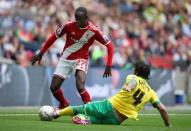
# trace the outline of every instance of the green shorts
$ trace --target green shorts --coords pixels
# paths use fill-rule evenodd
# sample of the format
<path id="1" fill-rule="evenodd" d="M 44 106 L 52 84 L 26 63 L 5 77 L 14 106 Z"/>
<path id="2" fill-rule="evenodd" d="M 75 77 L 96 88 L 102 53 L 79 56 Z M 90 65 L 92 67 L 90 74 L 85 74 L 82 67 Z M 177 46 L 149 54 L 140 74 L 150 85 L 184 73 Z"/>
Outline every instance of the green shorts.
<path id="1" fill-rule="evenodd" d="M 118 120 L 116 115 L 112 107 L 111 103 L 107 100 L 102 100 L 104 101 L 97 101 L 88 103 L 82 106 L 77 106 L 73 108 L 74 112 L 76 112 L 76 114 L 84 114 L 90 117 L 91 123 L 94 124 L 120 124 L 119 120 Z"/>

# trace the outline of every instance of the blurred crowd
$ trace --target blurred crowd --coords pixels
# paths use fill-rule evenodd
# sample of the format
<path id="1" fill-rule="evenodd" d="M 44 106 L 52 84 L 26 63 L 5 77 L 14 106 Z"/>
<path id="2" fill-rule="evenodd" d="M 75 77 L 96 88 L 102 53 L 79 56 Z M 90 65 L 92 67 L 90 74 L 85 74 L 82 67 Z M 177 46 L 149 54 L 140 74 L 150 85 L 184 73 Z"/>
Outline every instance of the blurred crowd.
<path id="1" fill-rule="evenodd" d="M 114 44 L 115 48 L 113 63 L 113 67 L 126 69 L 131 68 L 132 64 L 137 60 L 142 60 L 157 68 L 176 69 L 183 71 L 190 69 L 191 63 L 191 0 L 54 0 L 0 0 L 0 57 L 1 61 L 12 63 L 17 63 L 26 68 L 30 64 L 30 60 L 34 53 L 36 53 L 43 43 L 51 33 L 55 31 L 58 26 L 63 24 L 69 18 L 73 17 L 74 11 L 77 7 L 82 6 L 86 7 L 89 12 L 90 19 L 95 25 L 99 26 L 102 31 L 110 37 Z M 48 50 L 42 62 L 43 65 L 55 66 L 58 61 L 61 52 L 65 42 L 65 38 L 57 40 L 53 46 Z M 103 66 L 107 57 L 106 48 L 100 44 L 95 44 L 91 47 L 90 54 L 90 66 Z"/>

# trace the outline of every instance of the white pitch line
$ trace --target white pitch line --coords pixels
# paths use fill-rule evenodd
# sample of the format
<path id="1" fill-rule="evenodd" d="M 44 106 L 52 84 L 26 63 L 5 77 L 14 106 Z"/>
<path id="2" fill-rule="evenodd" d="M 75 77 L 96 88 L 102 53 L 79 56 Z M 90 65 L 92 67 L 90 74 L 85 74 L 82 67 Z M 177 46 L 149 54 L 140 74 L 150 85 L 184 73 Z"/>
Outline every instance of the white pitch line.
<path id="1" fill-rule="evenodd" d="M 172 116 L 181 115 L 185 115 L 183 116 L 191 115 L 191 114 L 187 113 L 180 114 L 182 113 L 178 114 L 174 113 L 170 113 L 168 114 Z M 139 115 L 146 116 L 154 116 L 159 115 L 161 114 L 156 114 L 152 113 L 154 114 L 151 113 L 149 114 L 141 114 Z"/>
<path id="2" fill-rule="evenodd" d="M 33 114 L 35 113 L 31 114 L 33 113 L 29 114 L 0 114 L 0 117 L 9 116 L 38 116 L 38 114 Z M 191 114 L 184 114 L 186 113 L 182 114 L 171 113 L 168 115 L 173 116 L 179 115 L 180 117 L 180 115 L 185 116 L 190 116 Z M 151 114 L 140 114 L 140 116 L 156 116 L 161 114 L 149 113 Z"/>
<path id="3" fill-rule="evenodd" d="M 34 114 L 30 113 L 32 114 L 0 114 L 0 118 L 2 116 L 37 116 L 39 114 Z"/>

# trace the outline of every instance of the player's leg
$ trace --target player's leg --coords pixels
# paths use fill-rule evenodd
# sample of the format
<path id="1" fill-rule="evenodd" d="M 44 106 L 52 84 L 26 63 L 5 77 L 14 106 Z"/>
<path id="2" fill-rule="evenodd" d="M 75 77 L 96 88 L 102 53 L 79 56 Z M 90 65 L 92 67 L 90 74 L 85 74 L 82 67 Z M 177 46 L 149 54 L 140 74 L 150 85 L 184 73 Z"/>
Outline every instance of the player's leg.
<path id="1" fill-rule="evenodd" d="M 101 123 L 101 120 L 98 119 L 93 116 L 90 116 L 86 115 L 85 109 L 84 105 L 79 105 L 81 106 L 70 106 L 60 110 L 55 110 L 53 117 L 56 119 L 61 116 L 74 116 L 73 119 L 72 119 L 75 124 L 82 124 Z"/>
<path id="2" fill-rule="evenodd" d="M 80 106 L 76 106 L 72 108 L 75 115 L 76 113 L 77 115 L 73 117 L 73 122 L 77 124 L 101 124 L 102 122 L 103 116 L 104 118 L 104 112 L 106 111 L 101 111 L 103 106 L 104 106 L 103 101 L 93 101 L 95 102 L 90 102 L 84 105 Z"/>
<path id="3" fill-rule="evenodd" d="M 68 104 L 68 103 L 65 97 L 64 96 L 62 91 L 61 88 L 60 88 L 64 80 L 65 79 L 59 76 L 55 75 L 54 75 L 52 79 L 50 89 L 54 97 L 58 100 L 60 104 L 59 103 L 59 108 L 61 108 L 61 109 L 69 105 Z"/>
<path id="4" fill-rule="evenodd" d="M 74 116 L 75 114 L 75 113 L 72 106 L 68 106 L 68 107 L 58 110 L 55 110 L 54 115 L 55 118 L 57 118 L 61 116 Z"/>
<path id="5" fill-rule="evenodd" d="M 88 103 L 89 101 L 90 103 L 90 96 L 86 89 L 85 88 L 86 74 L 84 71 L 77 69 L 75 74 L 76 80 L 76 86 L 79 93 L 81 97 L 84 104 Z"/>
<path id="6" fill-rule="evenodd" d="M 79 105 L 81 106 L 69 106 L 65 108 L 59 110 L 55 110 L 53 116 L 55 119 L 56 119 L 61 116 L 74 116 L 80 113 L 81 114 L 85 114 L 84 109 L 84 105 Z"/>
<path id="7" fill-rule="evenodd" d="M 75 115 L 72 119 L 75 124 L 111 124 L 118 125 L 123 121 L 120 121 L 116 113 L 111 104 L 108 100 L 104 100 L 102 101 L 98 101 L 90 102 L 84 105 L 80 106 L 74 106 L 71 108 L 72 114 L 73 115 Z M 66 115 L 66 110 L 65 113 Z M 74 114 L 78 114 L 76 115 Z"/>
<path id="8" fill-rule="evenodd" d="M 82 59 L 78 59 L 76 62 L 76 70 L 75 74 L 76 80 L 76 86 L 79 93 L 81 97 L 84 104 L 90 102 L 90 96 L 86 89 L 85 88 L 86 74 L 87 74 L 88 64 L 87 60 Z"/>
<path id="9" fill-rule="evenodd" d="M 55 110 L 54 114 L 54 118 L 57 118 L 61 116 L 73 116 L 79 114 L 85 114 L 84 109 L 84 105 L 79 105 L 81 106 L 69 106 L 65 108 L 59 110 Z"/>
<path id="10" fill-rule="evenodd" d="M 91 123 L 94 124 L 119 124 L 121 123 L 118 118 L 116 113 L 115 113 L 113 108 L 111 104 L 108 100 L 103 100 L 101 101 L 97 101 L 86 104 L 85 107 L 86 115 L 91 116 L 90 119 Z"/>
<path id="11" fill-rule="evenodd" d="M 56 67 L 53 78 L 51 84 L 50 88 L 51 90 L 51 91 L 55 97 L 60 103 L 59 108 L 61 108 L 61 109 L 67 106 L 68 106 L 68 102 L 66 100 L 60 87 L 61 87 L 62 84 L 65 79 L 69 78 L 71 73 L 72 73 L 74 69 L 74 64 L 76 63 L 69 61 L 68 61 L 64 59 L 60 59 L 59 62 Z"/>

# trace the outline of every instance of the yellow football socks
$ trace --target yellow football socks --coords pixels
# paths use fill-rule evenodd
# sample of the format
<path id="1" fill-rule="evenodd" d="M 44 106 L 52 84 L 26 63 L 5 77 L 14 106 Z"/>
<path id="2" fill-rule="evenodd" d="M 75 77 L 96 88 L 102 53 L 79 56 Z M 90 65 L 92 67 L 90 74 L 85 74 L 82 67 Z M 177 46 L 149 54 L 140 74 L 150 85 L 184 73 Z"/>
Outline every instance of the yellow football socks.
<path id="1" fill-rule="evenodd" d="M 70 106 L 68 107 L 67 107 L 58 111 L 58 115 L 61 116 L 73 116 L 74 114 L 73 110 Z"/>

